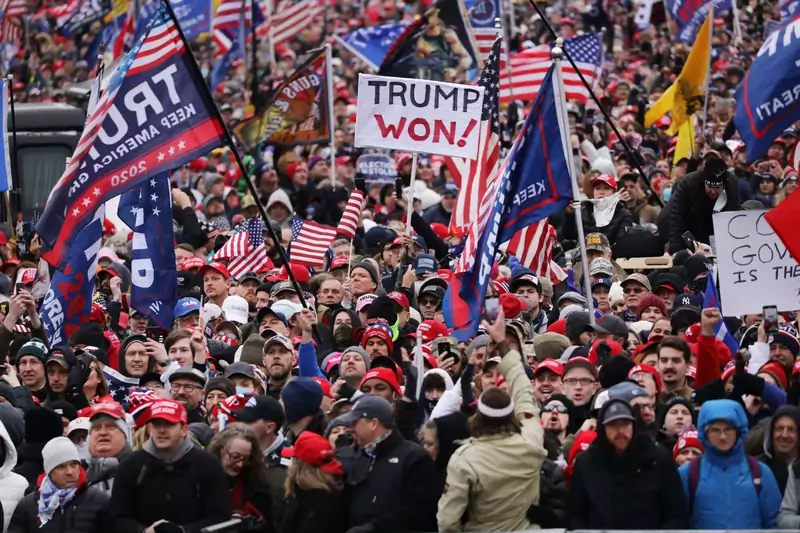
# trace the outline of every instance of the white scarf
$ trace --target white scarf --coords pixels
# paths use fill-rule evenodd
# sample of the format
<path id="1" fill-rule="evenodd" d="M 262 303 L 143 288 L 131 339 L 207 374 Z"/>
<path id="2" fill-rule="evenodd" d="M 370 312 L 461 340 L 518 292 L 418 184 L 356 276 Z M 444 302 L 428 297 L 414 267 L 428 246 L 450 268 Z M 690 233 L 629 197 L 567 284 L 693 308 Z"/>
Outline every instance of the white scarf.
<path id="1" fill-rule="evenodd" d="M 714 213 L 718 213 L 722 211 L 726 205 L 727 201 L 727 195 L 725 189 L 723 188 L 720 194 L 716 200 L 713 210 Z"/>
<path id="2" fill-rule="evenodd" d="M 592 203 L 594 207 L 594 213 L 595 223 L 597 227 L 604 227 L 608 226 L 613 218 L 617 205 L 620 199 L 620 193 L 617 192 L 610 196 L 600 199 L 589 199 L 588 201 Z"/>

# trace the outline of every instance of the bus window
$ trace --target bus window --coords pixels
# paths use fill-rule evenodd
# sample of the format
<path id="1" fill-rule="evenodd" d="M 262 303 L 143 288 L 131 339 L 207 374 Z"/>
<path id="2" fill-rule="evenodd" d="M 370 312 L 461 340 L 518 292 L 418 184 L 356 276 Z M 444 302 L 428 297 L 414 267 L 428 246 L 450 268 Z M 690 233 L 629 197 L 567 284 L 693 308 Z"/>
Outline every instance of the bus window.
<path id="1" fill-rule="evenodd" d="M 72 147 L 63 144 L 37 145 L 22 146 L 18 150 L 19 172 L 21 179 L 15 179 L 15 185 L 22 184 L 22 208 L 24 213 L 32 213 L 36 211 L 41 215 L 50 193 L 65 170 L 67 158 L 72 156 Z"/>

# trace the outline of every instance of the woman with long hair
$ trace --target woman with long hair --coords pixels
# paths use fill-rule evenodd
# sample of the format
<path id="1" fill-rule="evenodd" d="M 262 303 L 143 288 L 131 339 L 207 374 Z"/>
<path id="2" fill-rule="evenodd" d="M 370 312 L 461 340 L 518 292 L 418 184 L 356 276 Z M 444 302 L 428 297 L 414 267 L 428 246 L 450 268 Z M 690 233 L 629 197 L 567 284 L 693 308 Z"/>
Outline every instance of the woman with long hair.
<path id="1" fill-rule="evenodd" d="M 255 517 L 260 523 L 259 531 L 273 532 L 272 507 L 265 478 L 266 468 L 264 457 L 260 450 L 257 437 L 251 428 L 246 424 L 237 422 L 229 425 L 212 439 L 208 446 L 207 450 L 219 458 L 228 479 L 230 492 L 230 502 L 234 517 Z"/>
<path id="2" fill-rule="evenodd" d="M 293 457 L 287 474 L 285 484 L 286 498 L 284 502 L 278 529 L 278 533 L 317 533 L 321 531 L 328 533 L 344 533 L 347 529 L 347 520 L 348 507 L 343 495 L 343 475 L 341 464 L 334 458 L 334 450 L 327 439 L 308 430 L 300 434 L 293 447 L 284 449 L 282 453 L 284 457 Z"/>
<path id="3" fill-rule="evenodd" d="M 100 364 L 94 356 L 93 356 L 90 364 L 91 370 L 83 386 L 83 392 L 87 401 L 91 404 L 95 403 L 97 398 L 101 398 L 109 394 L 109 386 Z"/>

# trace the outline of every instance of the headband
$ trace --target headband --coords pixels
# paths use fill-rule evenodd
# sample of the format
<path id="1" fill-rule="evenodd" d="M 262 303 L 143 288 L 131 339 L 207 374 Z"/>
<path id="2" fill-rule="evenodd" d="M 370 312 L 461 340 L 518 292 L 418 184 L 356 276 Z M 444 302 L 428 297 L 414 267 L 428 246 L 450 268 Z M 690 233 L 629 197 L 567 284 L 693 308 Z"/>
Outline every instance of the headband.
<path id="1" fill-rule="evenodd" d="M 488 406 L 479 399 L 477 407 L 478 411 L 484 415 L 491 418 L 502 418 L 514 413 L 514 402 L 511 398 L 509 405 L 503 408 L 493 408 Z"/>

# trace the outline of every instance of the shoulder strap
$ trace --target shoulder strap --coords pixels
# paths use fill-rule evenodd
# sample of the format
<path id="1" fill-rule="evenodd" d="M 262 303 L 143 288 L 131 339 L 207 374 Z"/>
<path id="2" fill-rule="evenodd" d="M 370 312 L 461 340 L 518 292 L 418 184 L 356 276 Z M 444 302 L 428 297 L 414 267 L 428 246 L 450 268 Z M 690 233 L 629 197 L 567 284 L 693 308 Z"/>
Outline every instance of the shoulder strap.
<path id="1" fill-rule="evenodd" d="M 761 468 L 758 460 L 754 457 L 747 455 L 747 460 L 750 470 L 753 482 L 757 495 L 761 493 L 762 483 Z"/>
<path id="2" fill-rule="evenodd" d="M 688 495 L 689 515 L 691 518 L 693 511 L 693 506 L 695 493 L 699 484 L 701 469 L 701 461 L 702 457 L 695 457 L 690 461 L 689 465 L 688 488 Z"/>

